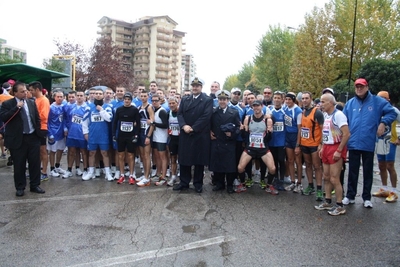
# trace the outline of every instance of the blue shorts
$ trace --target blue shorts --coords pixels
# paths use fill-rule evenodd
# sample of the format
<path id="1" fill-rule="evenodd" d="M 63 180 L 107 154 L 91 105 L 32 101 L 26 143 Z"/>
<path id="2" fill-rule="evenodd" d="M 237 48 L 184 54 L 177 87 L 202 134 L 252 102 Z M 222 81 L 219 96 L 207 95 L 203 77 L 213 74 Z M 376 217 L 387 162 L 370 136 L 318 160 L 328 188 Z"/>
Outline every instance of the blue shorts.
<path id="1" fill-rule="evenodd" d="M 72 147 L 84 149 L 87 149 L 87 141 L 85 140 L 81 140 L 69 138 L 67 136 L 66 142 L 66 146 L 68 147 Z"/>
<path id="2" fill-rule="evenodd" d="M 298 134 L 296 133 L 290 133 L 286 132 L 285 139 L 285 147 L 287 148 L 294 149 L 296 148 L 297 138 Z"/>
<path id="3" fill-rule="evenodd" d="M 377 155 L 378 162 L 384 161 L 389 162 L 393 162 L 395 161 L 396 153 L 397 146 L 395 144 L 391 143 L 390 144 L 390 149 L 389 154 L 385 155 L 381 155 L 377 154 Z"/>
<path id="4" fill-rule="evenodd" d="M 88 143 L 87 147 L 88 151 L 94 151 L 98 149 L 99 148 L 100 150 L 107 151 L 109 150 L 109 144 L 94 144 Z"/>

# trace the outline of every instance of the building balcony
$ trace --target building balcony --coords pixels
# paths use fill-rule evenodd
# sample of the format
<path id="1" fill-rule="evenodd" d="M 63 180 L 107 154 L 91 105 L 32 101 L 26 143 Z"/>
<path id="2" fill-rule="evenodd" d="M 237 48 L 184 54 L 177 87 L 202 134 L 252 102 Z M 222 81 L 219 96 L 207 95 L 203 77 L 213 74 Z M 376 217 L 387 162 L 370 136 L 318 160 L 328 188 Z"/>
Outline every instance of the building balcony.
<path id="1" fill-rule="evenodd" d="M 178 79 L 174 78 L 172 78 L 171 81 L 173 83 L 177 83 L 178 81 Z"/>
<path id="2" fill-rule="evenodd" d="M 172 34 L 174 32 L 172 31 L 174 30 L 165 28 L 159 27 L 157 27 L 157 32 L 168 34 Z"/>
<path id="3" fill-rule="evenodd" d="M 155 74 L 155 77 L 159 79 L 167 79 L 168 77 L 168 75 L 164 74 Z"/>
<path id="4" fill-rule="evenodd" d="M 166 66 L 156 66 L 156 71 L 167 71 L 168 73 L 169 69 L 167 66 Z"/>
<path id="5" fill-rule="evenodd" d="M 140 41 L 138 42 L 143 41 L 150 41 L 150 37 L 148 36 L 137 36 L 135 39 L 135 41 Z"/>
<path id="6" fill-rule="evenodd" d="M 147 59 L 137 59 L 139 60 L 134 60 L 134 63 L 137 64 L 148 64 L 149 62 L 149 60 Z"/>
<path id="7" fill-rule="evenodd" d="M 134 32 L 137 34 L 139 34 L 150 33 L 150 29 L 146 27 L 139 29 Z"/>
<path id="8" fill-rule="evenodd" d="M 166 58 L 156 58 L 156 63 L 162 63 L 169 64 L 170 62 L 170 60 Z"/>

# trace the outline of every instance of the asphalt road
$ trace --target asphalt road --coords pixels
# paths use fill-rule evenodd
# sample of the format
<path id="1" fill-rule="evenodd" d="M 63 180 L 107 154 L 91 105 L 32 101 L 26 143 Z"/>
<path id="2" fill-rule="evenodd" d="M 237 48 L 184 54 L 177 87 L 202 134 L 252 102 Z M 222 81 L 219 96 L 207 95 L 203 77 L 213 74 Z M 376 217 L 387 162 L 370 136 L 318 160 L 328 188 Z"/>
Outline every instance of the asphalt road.
<path id="1" fill-rule="evenodd" d="M 245 193 L 229 195 L 225 192 L 212 192 L 208 171 L 205 177 L 204 193 L 198 194 L 193 190 L 183 193 L 174 192 L 171 188 L 153 186 L 142 188 L 126 184 L 119 185 L 114 182 L 108 182 L 102 178 L 84 182 L 78 176 L 68 179 L 52 178 L 41 185 L 47 192 L 43 195 L 31 193 L 27 190 L 22 198 L 15 197 L 11 167 L 0 168 L 0 266 L 202 266 L 400 266 L 400 209 L 398 203 L 385 203 L 384 199 L 372 198 L 374 209 L 364 209 L 361 197 L 356 197 L 356 204 L 349 206 L 345 215 L 335 217 L 313 208 L 318 203 L 313 196 L 304 196 L 289 192 L 282 192 L 277 196 L 268 195 L 256 185 Z M 373 192 L 381 185 L 379 176 L 375 174 Z M 362 185 L 360 180 L 359 193 Z"/>

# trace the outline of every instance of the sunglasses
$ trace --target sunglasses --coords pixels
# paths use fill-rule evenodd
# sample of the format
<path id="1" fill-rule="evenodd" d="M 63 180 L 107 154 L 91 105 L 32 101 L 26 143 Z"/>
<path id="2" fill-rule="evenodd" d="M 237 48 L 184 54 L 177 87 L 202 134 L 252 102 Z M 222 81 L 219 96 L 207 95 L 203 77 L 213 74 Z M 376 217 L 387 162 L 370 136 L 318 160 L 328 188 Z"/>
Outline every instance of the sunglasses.
<path id="1" fill-rule="evenodd" d="M 152 100 L 152 102 L 159 102 L 161 100 Z"/>
<path id="2" fill-rule="evenodd" d="M 263 94 L 272 94 L 272 92 L 263 92 Z"/>
<path id="3" fill-rule="evenodd" d="M 241 95 L 241 93 L 239 92 L 236 92 L 232 94 L 236 95 Z"/>

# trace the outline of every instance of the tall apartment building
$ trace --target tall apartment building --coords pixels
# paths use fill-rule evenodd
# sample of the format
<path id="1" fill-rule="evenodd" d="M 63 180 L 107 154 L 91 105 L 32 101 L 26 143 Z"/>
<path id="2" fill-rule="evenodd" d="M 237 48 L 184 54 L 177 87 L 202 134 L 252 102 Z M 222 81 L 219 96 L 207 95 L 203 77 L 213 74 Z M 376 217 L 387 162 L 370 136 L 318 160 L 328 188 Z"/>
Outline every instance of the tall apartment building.
<path id="1" fill-rule="evenodd" d="M 114 19 L 104 16 L 97 22 L 101 30 L 97 33 L 103 37 L 108 36 L 123 50 L 123 59 L 125 63 L 132 71 L 136 82 L 150 81 L 155 80 L 160 88 L 168 90 L 173 88 L 180 92 L 182 88 L 182 78 L 181 69 L 183 39 L 186 33 L 175 30 L 177 23 L 168 16 L 144 17 L 133 23 Z"/>
<path id="2" fill-rule="evenodd" d="M 182 58 L 182 78 L 183 90 L 188 89 L 190 89 L 190 84 L 191 82 L 195 77 L 197 73 L 196 66 L 193 55 L 188 54 L 184 54 Z"/>
<path id="3" fill-rule="evenodd" d="M 12 59 L 19 57 L 25 64 L 27 61 L 27 54 L 25 50 L 8 45 L 6 40 L 0 38 L 0 45 L 1 51 L 0 49 L 1 54 L 6 54 Z"/>

